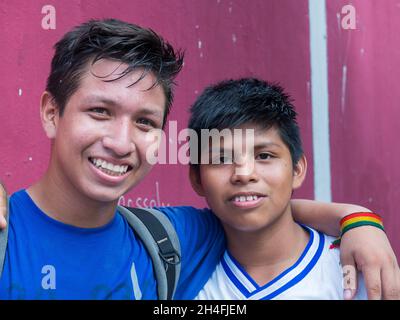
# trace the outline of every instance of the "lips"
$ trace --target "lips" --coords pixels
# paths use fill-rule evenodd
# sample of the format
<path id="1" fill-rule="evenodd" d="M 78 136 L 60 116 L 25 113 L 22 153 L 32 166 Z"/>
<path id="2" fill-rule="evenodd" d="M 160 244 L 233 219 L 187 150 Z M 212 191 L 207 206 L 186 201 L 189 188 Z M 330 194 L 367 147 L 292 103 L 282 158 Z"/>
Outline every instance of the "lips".
<path id="1" fill-rule="evenodd" d="M 89 157 L 88 160 L 90 164 L 90 168 L 97 178 L 100 183 L 110 186 L 115 186 L 119 185 L 124 182 L 129 175 L 130 177 L 130 172 L 133 168 L 133 166 L 125 161 L 126 162 L 118 161 L 114 161 L 109 159 L 105 160 L 104 158 L 96 157 Z"/>
<path id="2" fill-rule="evenodd" d="M 251 191 L 247 192 L 243 192 L 237 193 L 233 195 L 228 199 L 231 201 L 240 201 L 240 202 L 257 200 L 259 198 L 266 197 L 266 195 L 258 192 L 254 192 Z"/>
<path id="3" fill-rule="evenodd" d="M 114 164 L 103 159 L 99 158 L 96 158 L 92 157 L 94 158 L 89 158 L 89 160 L 92 164 L 105 173 L 114 176 L 124 175 L 127 171 L 132 169 L 132 167 L 128 164 Z"/>
<path id="4" fill-rule="evenodd" d="M 259 199 L 258 195 L 250 195 L 248 196 L 235 196 L 233 199 L 233 201 L 238 202 L 244 202 L 255 201 Z"/>
<path id="5" fill-rule="evenodd" d="M 266 196 L 266 195 L 258 193 L 259 192 L 248 192 L 244 193 L 240 193 L 236 194 L 229 199 L 229 200 L 235 207 L 244 208 L 252 208 L 257 206 L 263 201 Z"/>

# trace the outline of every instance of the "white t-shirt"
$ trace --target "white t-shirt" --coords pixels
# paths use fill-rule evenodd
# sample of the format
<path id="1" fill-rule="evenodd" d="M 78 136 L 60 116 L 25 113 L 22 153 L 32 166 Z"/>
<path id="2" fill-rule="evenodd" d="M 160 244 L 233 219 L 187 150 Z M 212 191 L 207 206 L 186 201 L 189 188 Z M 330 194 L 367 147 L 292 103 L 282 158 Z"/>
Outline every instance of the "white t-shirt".
<path id="1" fill-rule="evenodd" d="M 304 227 L 308 230 L 310 237 L 309 242 L 298 260 L 294 264 L 268 283 L 260 287 L 231 255 L 226 251 L 217 267 L 208 281 L 195 299 L 204 300 L 269 300 L 273 299 L 282 300 L 323 300 L 343 299 L 343 271 L 340 263 L 339 250 L 330 248 L 331 243 L 335 240 L 334 238 L 323 234 L 308 227 Z M 363 279 L 359 273 L 358 278 L 358 287 L 356 299 L 367 299 L 367 295 Z"/>

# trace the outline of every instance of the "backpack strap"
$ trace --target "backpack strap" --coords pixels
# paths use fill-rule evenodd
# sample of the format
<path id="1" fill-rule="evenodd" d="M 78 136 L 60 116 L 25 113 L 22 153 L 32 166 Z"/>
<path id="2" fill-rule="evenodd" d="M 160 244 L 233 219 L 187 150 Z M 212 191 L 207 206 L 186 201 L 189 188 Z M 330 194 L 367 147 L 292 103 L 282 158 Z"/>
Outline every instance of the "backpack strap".
<path id="1" fill-rule="evenodd" d="M 9 220 L 9 204 L 8 197 L 5 197 L 7 211 L 6 212 L 6 217 L 7 225 L 5 229 L 0 230 L 0 278 L 1 278 L 3 270 L 5 258 L 6 251 L 8 238 Z"/>
<path id="2" fill-rule="evenodd" d="M 144 209 L 118 206 L 118 211 L 125 217 L 132 228 L 142 241 L 151 257 L 157 282 L 157 286 L 158 296 L 160 300 L 171 300 L 175 292 L 180 272 L 180 246 L 178 237 L 174 228 L 171 222 L 164 214 L 157 210 L 148 208 Z"/>

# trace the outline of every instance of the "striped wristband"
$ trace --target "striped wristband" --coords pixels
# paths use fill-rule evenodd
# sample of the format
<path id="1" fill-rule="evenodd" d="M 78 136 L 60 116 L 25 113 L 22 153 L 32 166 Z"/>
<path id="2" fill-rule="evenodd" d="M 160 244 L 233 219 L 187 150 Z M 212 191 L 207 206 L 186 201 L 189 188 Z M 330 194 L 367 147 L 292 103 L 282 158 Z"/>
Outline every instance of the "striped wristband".
<path id="1" fill-rule="evenodd" d="M 373 226 L 385 231 L 383 225 L 382 218 L 377 214 L 369 212 L 357 212 L 348 215 L 341 219 L 340 224 L 340 237 L 331 243 L 330 249 L 331 248 L 339 247 L 341 239 L 346 232 L 354 228 L 362 226 Z"/>

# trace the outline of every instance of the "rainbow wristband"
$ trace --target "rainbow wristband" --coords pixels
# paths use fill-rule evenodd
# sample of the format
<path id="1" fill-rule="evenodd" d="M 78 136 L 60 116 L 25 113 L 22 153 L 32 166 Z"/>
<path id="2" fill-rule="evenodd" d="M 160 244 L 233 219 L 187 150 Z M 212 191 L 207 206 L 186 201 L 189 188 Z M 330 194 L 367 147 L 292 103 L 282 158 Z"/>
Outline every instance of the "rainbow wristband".
<path id="1" fill-rule="evenodd" d="M 348 215 L 341 219 L 340 224 L 340 237 L 331 243 L 330 249 L 331 248 L 339 247 L 341 239 L 346 232 L 354 228 L 362 226 L 371 226 L 376 227 L 385 232 L 383 225 L 382 218 L 377 214 L 369 212 L 357 212 Z"/>

